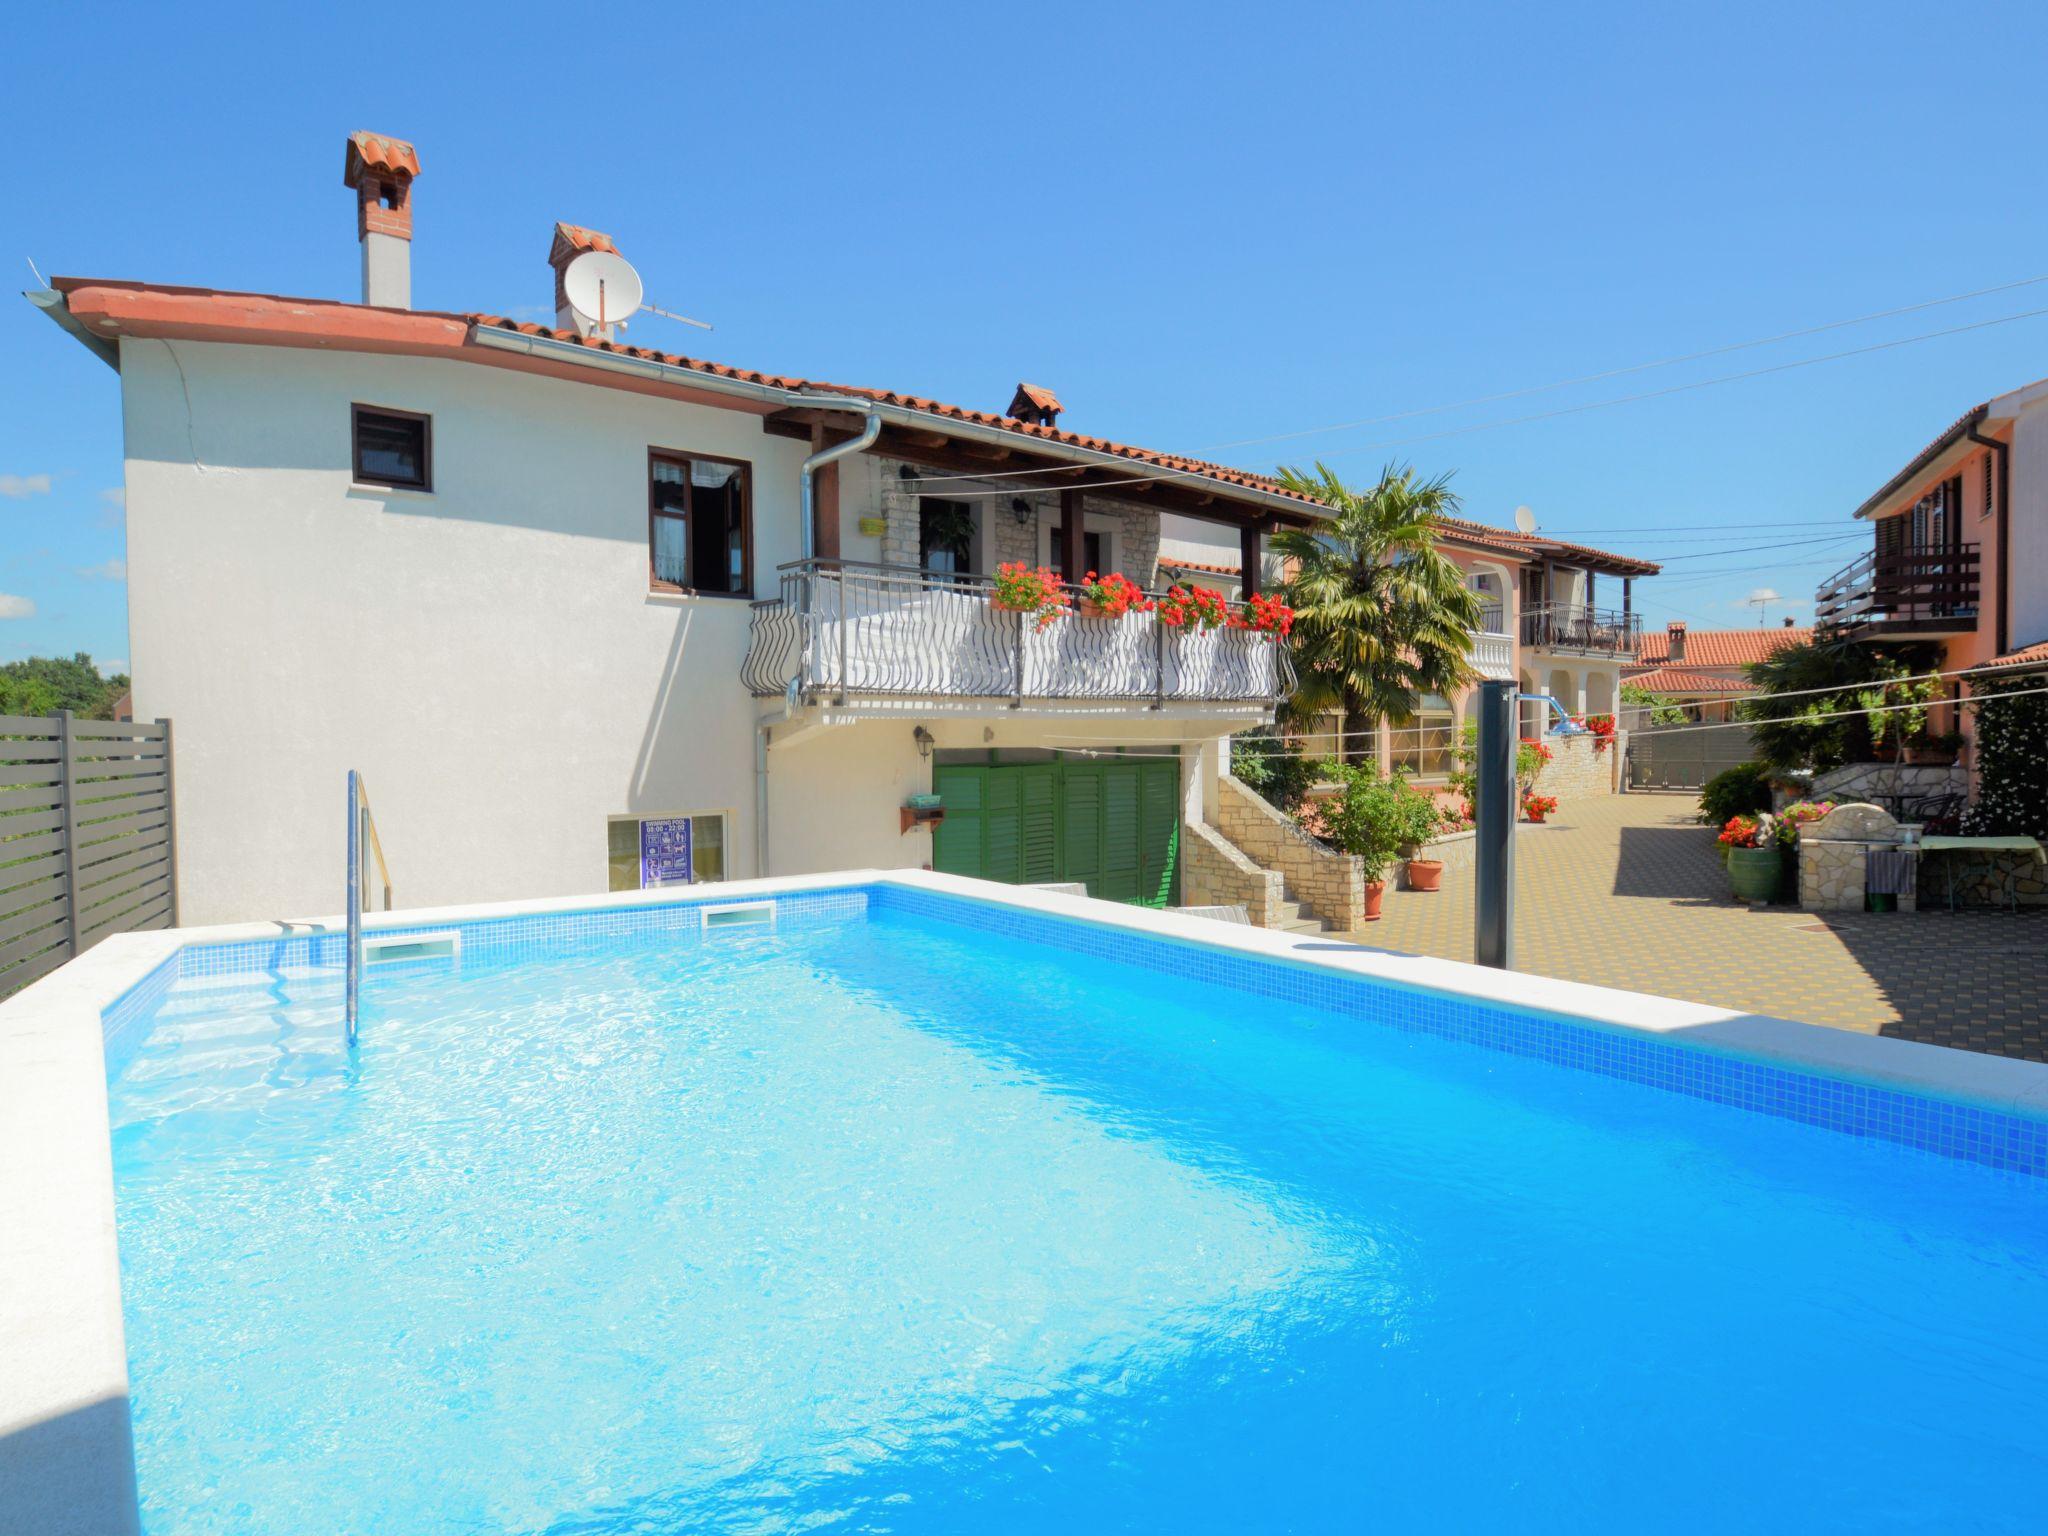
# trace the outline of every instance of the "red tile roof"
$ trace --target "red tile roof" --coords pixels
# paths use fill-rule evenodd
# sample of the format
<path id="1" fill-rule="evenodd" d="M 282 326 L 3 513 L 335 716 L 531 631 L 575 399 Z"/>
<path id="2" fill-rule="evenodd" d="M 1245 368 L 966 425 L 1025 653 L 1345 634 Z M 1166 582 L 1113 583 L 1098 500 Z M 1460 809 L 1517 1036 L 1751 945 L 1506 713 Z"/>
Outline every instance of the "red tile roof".
<path id="1" fill-rule="evenodd" d="M 1116 457 L 1179 474 L 1192 475 L 1293 500 L 1312 508 L 1322 505 L 1268 477 L 1228 466 L 1148 449 L 904 393 L 759 372 L 618 343 L 498 316 L 479 314 L 467 316 L 476 326 L 514 332 L 631 356 L 716 377 L 726 377 L 797 392 L 838 394 L 902 407 L 942 418 L 993 428 Z"/>
<path id="2" fill-rule="evenodd" d="M 1623 575 L 1655 575 L 1662 569 L 1654 562 L 1544 537 L 1496 528 L 1462 519 L 1444 519 L 1458 537 L 1486 544 L 1525 561 L 1548 555 L 1570 562 L 1585 563 Z"/>
<path id="3" fill-rule="evenodd" d="M 2048 668 L 2048 641 L 2043 641 L 1989 660 L 1972 669 L 1971 672 L 2013 671 L 2024 671 L 2039 668 Z"/>
<path id="4" fill-rule="evenodd" d="M 350 134 L 345 151 L 345 184 L 353 188 L 362 169 L 367 168 L 390 174 L 401 173 L 410 177 L 419 176 L 421 168 L 415 147 L 409 142 L 365 131 Z"/>
<path id="5" fill-rule="evenodd" d="M 1760 661 L 1786 646 L 1809 642 L 1814 631 L 1805 627 L 1686 630 L 1682 660 L 1676 664 L 1681 668 L 1734 668 Z M 1638 650 L 1637 666 L 1663 667 L 1669 659 L 1669 632 L 1645 632 Z"/>
<path id="6" fill-rule="evenodd" d="M 1649 672 L 1625 674 L 1622 680 L 1625 686 L 1642 689 L 1648 692 L 1671 695 L 1714 694 L 1740 694 L 1754 691 L 1754 685 L 1745 679 L 1738 679 L 1710 672 L 1691 671 L 1684 668 L 1660 667 Z"/>

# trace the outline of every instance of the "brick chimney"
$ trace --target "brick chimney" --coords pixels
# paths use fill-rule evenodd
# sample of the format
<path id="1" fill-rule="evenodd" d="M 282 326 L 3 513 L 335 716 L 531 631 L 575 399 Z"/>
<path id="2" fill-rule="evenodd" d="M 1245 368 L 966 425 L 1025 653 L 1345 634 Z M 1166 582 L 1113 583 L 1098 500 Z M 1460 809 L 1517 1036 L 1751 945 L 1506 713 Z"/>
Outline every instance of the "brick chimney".
<path id="1" fill-rule="evenodd" d="M 1063 408 L 1055 392 L 1042 386 L 1020 382 L 1016 388 L 1006 414 L 1014 419 L 1053 428 Z"/>
<path id="2" fill-rule="evenodd" d="M 1667 624 L 1667 650 L 1666 663 L 1675 665 L 1683 661 L 1685 653 L 1686 625 L 1683 621 L 1674 621 Z"/>
<path id="3" fill-rule="evenodd" d="M 602 332 L 602 339 L 611 340 L 614 327 L 600 327 L 592 320 L 580 317 L 569 303 L 564 284 L 564 275 L 568 266 L 577 257 L 592 250 L 618 254 L 617 247 L 610 236 L 587 228 L 556 222 L 549 260 L 555 276 L 554 293 L 557 329 L 573 330 L 584 336 Z"/>
<path id="4" fill-rule="evenodd" d="M 358 231 L 362 249 L 362 303 L 395 308 L 410 308 L 410 245 L 412 237 L 411 184 L 422 169 L 414 146 L 409 142 L 361 130 L 350 135 L 346 144 L 344 183 L 357 193 Z"/>

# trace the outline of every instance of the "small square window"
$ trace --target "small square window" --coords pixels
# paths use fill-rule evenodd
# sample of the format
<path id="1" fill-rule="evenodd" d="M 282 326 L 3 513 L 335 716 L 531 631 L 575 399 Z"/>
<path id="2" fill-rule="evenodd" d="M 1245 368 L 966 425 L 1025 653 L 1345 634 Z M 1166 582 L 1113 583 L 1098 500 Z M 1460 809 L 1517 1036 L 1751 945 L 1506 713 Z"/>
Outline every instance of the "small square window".
<path id="1" fill-rule="evenodd" d="M 420 414 L 356 405 L 352 407 L 353 437 L 353 476 L 357 483 L 421 490 L 430 490 L 430 417 Z"/>

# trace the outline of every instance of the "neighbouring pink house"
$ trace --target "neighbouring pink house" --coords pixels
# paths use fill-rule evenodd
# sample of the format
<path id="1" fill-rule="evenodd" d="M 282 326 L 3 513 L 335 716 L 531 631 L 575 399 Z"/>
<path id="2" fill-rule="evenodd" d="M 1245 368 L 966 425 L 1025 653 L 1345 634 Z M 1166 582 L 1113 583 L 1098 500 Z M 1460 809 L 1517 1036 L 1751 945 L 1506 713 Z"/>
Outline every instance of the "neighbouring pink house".
<path id="1" fill-rule="evenodd" d="M 1897 472 L 1854 513 L 1872 524 L 1871 547 L 1822 585 L 1815 596 L 1817 633 L 1865 642 L 1929 641 L 1941 648 L 1941 671 L 2007 676 L 2048 670 L 2048 378 L 1974 406 Z M 1974 732 L 1971 709 L 1949 709 L 1943 715 L 1968 737 Z M 1960 677 L 1947 680 L 1950 698 L 1962 696 L 1970 680 Z"/>

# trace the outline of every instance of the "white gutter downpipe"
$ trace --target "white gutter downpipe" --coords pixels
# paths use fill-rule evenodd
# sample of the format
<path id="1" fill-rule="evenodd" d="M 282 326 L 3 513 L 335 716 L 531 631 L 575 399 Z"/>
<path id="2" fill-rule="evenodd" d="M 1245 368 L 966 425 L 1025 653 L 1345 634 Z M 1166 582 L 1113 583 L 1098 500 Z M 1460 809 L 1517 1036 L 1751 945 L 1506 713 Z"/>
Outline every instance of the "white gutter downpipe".
<path id="1" fill-rule="evenodd" d="M 814 478 L 816 471 L 849 456 L 868 450 L 878 439 L 883 423 L 881 418 L 868 403 L 853 399 L 852 409 L 866 409 L 866 419 L 861 433 L 856 437 L 813 453 L 803 461 L 800 477 L 800 551 L 803 561 L 810 561 L 815 555 Z M 798 404 L 844 411 L 849 408 L 846 397 L 817 397 L 797 396 Z"/>

